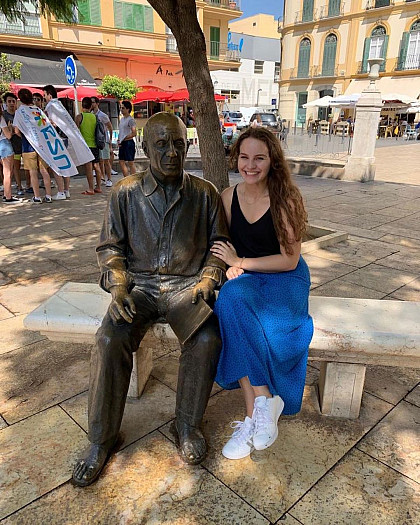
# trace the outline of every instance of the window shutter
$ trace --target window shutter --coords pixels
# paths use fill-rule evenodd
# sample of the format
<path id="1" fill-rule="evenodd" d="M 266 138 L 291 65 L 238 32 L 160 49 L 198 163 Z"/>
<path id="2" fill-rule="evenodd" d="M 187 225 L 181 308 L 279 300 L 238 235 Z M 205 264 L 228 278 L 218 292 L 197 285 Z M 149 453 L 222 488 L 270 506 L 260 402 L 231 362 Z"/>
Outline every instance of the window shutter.
<path id="1" fill-rule="evenodd" d="M 308 77 L 309 73 L 309 67 L 310 57 L 311 45 L 302 45 L 302 42 L 299 49 L 298 72 L 298 78 L 304 78 Z"/>
<path id="2" fill-rule="evenodd" d="M 133 19 L 134 29 L 138 31 L 143 31 L 144 29 L 144 5 L 132 4 Z"/>
<path id="3" fill-rule="evenodd" d="M 147 32 L 153 32 L 154 30 L 153 13 L 153 9 L 149 6 L 143 6 L 144 8 L 144 19 L 143 17 L 144 23 L 144 28 L 143 30 Z"/>
<path id="4" fill-rule="evenodd" d="M 322 76 L 329 76 L 334 75 L 336 56 L 337 40 L 332 38 L 330 39 L 327 38 L 324 45 L 323 61 L 322 66 Z"/>
<path id="5" fill-rule="evenodd" d="M 210 27 L 210 56 L 217 59 L 219 58 L 220 44 L 220 28 L 218 27 Z"/>
<path id="6" fill-rule="evenodd" d="M 114 1 L 114 23 L 116 28 L 123 28 L 123 6 L 122 2 L 116 1 Z"/>
<path id="7" fill-rule="evenodd" d="M 409 38 L 409 32 L 404 32 L 401 40 L 399 57 L 397 67 L 398 70 L 401 70 L 405 69 L 405 65 L 407 54 Z"/>
<path id="8" fill-rule="evenodd" d="M 101 16 L 101 7 L 100 0 L 90 0 L 90 21 L 91 25 L 100 26 L 102 25 Z"/>
<path id="9" fill-rule="evenodd" d="M 341 0 L 329 0 L 328 9 L 328 16 L 337 16 L 340 14 Z"/>
<path id="10" fill-rule="evenodd" d="M 314 0 L 304 0 L 303 3 L 302 20 L 303 22 L 308 21 L 312 21 L 313 19 L 314 4 Z"/>
<path id="11" fill-rule="evenodd" d="M 369 38 L 365 38 L 363 54 L 362 67 L 361 73 L 366 73 L 367 71 L 368 62 L 367 62 L 369 55 L 371 38 L 367 37 Z"/>
<path id="12" fill-rule="evenodd" d="M 134 29 L 133 10 L 133 4 L 125 2 L 123 2 L 123 25 L 124 29 L 128 29 L 130 30 Z"/>
<path id="13" fill-rule="evenodd" d="M 380 71 L 385 71 L 386 67 L 386 62 L 387 52 L 389 40 L 389 35 L 385 35 L 383 45 L 381 58 L 384 58 L 384 62 L 382 63 L 380 67 Z"/>
<path id="14" fill-rule="evenodd" d="M 79 14 L 79 23 L 82 24 L 91 24 L 90 7 L 89 0 L 79 0 L 77 6 Z"/>

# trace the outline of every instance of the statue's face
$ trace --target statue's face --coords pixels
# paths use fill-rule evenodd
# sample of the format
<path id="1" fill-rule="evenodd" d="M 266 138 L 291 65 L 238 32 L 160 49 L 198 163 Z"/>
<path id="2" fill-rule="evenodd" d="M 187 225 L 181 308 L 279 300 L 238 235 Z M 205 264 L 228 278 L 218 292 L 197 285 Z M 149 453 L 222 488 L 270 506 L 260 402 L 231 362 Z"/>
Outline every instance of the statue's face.
<path id="1" fill-rule="evenodd" d="M 174 117 L 164 116 L 160 118 L 156 118 L 150 126 L 147 141 L 144 143 L 143 148 L 150 161 L 151 172 L 162 182 L 166 179 L 177 179 L 182 176 L 184 161 L 186 153 L 186 132 L 180 124 L 178 119 Z"/>

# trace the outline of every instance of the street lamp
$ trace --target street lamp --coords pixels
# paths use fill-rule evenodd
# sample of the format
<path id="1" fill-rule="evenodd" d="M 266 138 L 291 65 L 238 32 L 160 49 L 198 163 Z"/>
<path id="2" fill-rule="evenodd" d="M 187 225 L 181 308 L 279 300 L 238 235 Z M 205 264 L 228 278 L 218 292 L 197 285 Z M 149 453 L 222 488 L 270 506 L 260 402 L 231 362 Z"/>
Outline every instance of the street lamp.
<path id="1" fill-rule="evenodd" d="M 262 90 L 262 88 L 259 88 L 257 91 L 257 99 L 256 104 L 257 108 L 259 104 L 259 97 L 260 93 Z"/>

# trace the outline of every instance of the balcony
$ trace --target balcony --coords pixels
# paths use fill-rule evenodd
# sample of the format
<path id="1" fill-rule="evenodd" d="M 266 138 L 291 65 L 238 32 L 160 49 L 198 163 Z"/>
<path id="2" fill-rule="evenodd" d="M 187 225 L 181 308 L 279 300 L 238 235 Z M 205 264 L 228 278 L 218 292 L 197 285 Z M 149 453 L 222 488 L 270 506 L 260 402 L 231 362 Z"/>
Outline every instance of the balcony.
<path id="1" fill-rule="evenodd" d="M 335 17 L 339 16 L 343 16 L 344 12 L 344 2 L 341 2 L 340 5 L 335 5 L 330 2 L 331 3 L 329 3 L 318 8 L 317 11 L 319 20 Z"/>
<path id="2" fill-rule="evenodd" d="M 40 26 L 40 19 L 38 14 L 34 13 L 24 13 L 24 20 L 17 20 L 13 22 L 7 21 L 4 15 L 0 15 L 0 33 L 5 34 L 9 34 L 36 37 L 42 37 L 42 34 Z"/>
<path id="3" fill-rule="evenodd" d="M 411 70 L 416 70 L 420 69 L 420 53 L 416 53 L 418 54 L 407 54 L 407 55 L 404 61 L 401 61 L 399 59 L 395 68 L 396 71 Z"/>
<path id="4" fill-rule="evenodd" d="M 233 10 L 240 11 L 240 1 L 238 0 L 234 1 L 224 0 L 205 0 L 206 3 L 212 6 L 217 7 L 221 7 Z"/>
<path id="5" fill-rule="evenodd" d="M 206 41 L 206 52 L 209 59 L 214 60 L 227 61 L 240 62 L 240 52 L 235 49 L 231 49 L 228 43 L 224 43 L 217 41 Z"/>
<path id="6" fill-rule="evenodd" d="M 168 34 L 167 36 L 166 45 L 166 51 L 172 53 L 178 53 L 177 43 L 175 38 L 172 34 Z"/>
<path id="7" fill-rule="evenodd" d="M 367 0 L 366 5 L 366 10 L 384 7 L 393 6 L 394 4 L 394 0 Z"/>
<path id="8" fill-rule="evenodd" d="M 338 75 L 338 66 L 329 67 L 321 66 L 314 66 L 313 69 L 313 77 L 337 77 Z"/>
<path id="9" fill-rule="evenodd" d="M 305 69 L 304 71 L 297 68 L 295 68 L 291 69 L 290 75 L 290 79 L 304 79 L 313 78 L 317 68 L 317 66 L 312 66 L 307 69 L 308 70 Z"/>
<path id="10" fill-rule="evenodd" d="M 369 66 L 368 64 L 361 61 L 359 63 L 358 61 L 357 74 L 365 74 L 369 73 Z M 380 67 L 379 71 L 382 72 L 386 71 L 387 61 L 387 59 L 385 59 L 382 63 Z"/>

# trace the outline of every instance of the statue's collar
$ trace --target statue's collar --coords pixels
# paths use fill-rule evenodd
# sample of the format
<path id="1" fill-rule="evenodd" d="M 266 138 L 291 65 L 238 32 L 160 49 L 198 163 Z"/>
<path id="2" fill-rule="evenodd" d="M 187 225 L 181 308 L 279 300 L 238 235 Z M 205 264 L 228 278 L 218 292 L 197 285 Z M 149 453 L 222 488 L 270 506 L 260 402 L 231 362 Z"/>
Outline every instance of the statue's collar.
<path id="1" fill-rule="evenodd" d="M 149 167 L 147 169 L 143 178 L 143 189 L 144 195 L 148 197 L 149 196 L 154 193 L 154 192 L 158 187 L 159 185 L 156 180 L 153 176 Z M 183 173 L 182 182 L 179 188 L 180 191 L 184 186 L 185 182 L 186 173 L 184 170 Z"/>

